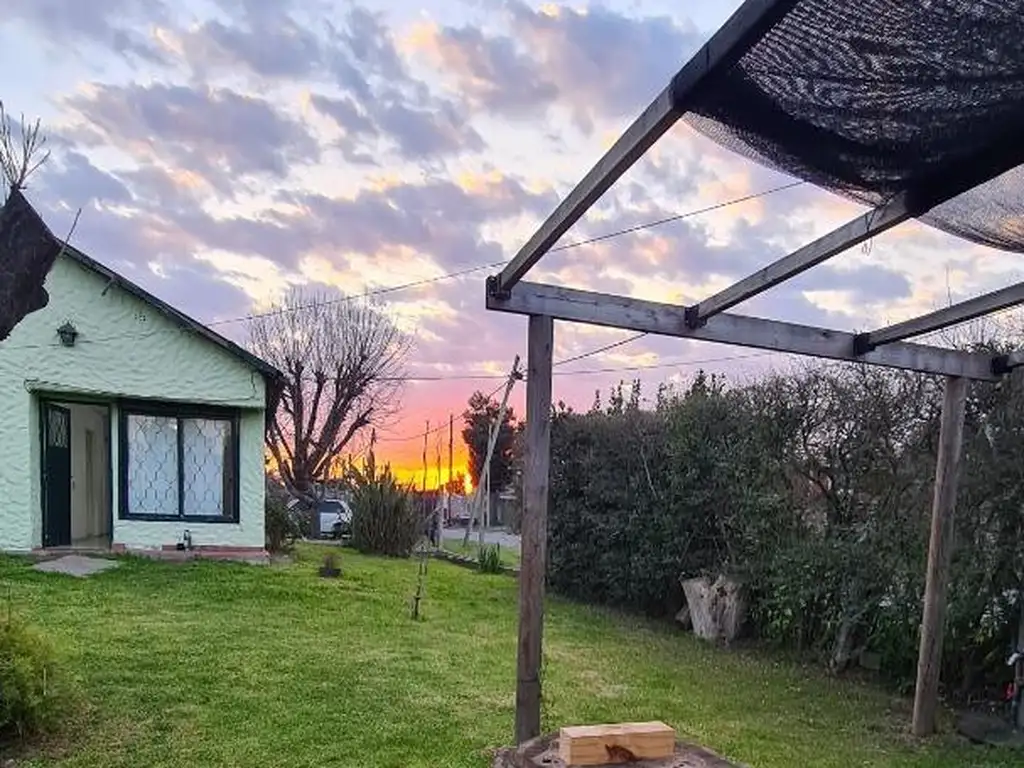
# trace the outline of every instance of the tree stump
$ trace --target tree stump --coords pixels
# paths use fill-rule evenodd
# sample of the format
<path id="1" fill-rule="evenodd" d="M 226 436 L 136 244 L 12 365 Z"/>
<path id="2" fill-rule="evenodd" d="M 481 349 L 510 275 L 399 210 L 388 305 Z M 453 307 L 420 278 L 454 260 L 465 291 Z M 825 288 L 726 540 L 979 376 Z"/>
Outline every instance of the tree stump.
<path id="1" fill-rule="evenodd" d="M 746 617 L 747 607 L 742 583 L 721 574 L 714 582 L 705 577 L 686 579 L 681 581 L 689 610 L 689 615 L 695 636 L 708 640 L 730 642 L 740 636 Z"/>
<path id="2" fill-rule="evenodd" d="M 496 751 L 491 768 L 570 768 L 559 758 L 558 733 L 553 733 L 538 737 L 517 747 L 505 748 Z M 636 761 L 625 764 L 631 768 L 746 768 L 740 764 L 728 761 L 711 751 L 697 745 L 677 739 L 675 755 L 667 758 Z"/>

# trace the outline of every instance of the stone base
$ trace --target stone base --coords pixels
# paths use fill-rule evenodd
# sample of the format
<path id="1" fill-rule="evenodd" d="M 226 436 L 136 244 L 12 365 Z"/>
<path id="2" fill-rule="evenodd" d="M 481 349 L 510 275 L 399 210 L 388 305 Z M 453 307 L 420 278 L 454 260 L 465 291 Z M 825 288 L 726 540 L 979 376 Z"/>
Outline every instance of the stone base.
<path id="1" fill-rule="evenodd" d="M 164 545 L 160 548 L 127 547 L 122 543 L 115 543 L 106 548 L 62 547 L 33 549 L 30 554 L 36 560 L 47 560 L 71 554 L 96 557 L 108 557 L 127 554 L 169 561 L 189 561 L 197 559 L 207 559 L 232 561 L 263 565 L 271 564 L 271 557 L 267 551 L 260 547 L 229 547 L 213 545 L 199 545 L 190 550 L 180 550 L 174 545 Z"/>
<path id="2" fill-rule="evenodd" d="M 959 715 L 956 722 L 957 731 L 975 743 L 1004 748 L 1014 748 L 1024 751 L 1024 730 L 1014 729 L 1007 718 L 983 713 L 966 712 Z"/>
<path id="3" fill-rule="evenodd" d="M 228 547 L 212 545 L 198 545 L 189 550 L 180 550 L 174 545 L 165 545 L 160 549 L 127 548 L 127 553 L 137 555 L 145 556 L 168 561 L 189 561 L 198 559 L 221 560 L 233 561 L 261 565 L 266 565 L 270 563 L 270 556 L 264 548 L 256 547 Z"/>
<path id="4" fill-rule="evenodd" d="M 558 733 L 543 735 L 516 748 L 504 748 L 496 751 L 491 768 L 568 768 L 559 756 L 558 741 Z M 677 740 L 675 754 L 670 757 L 653 760 L 636 761 L 624 764 L 633 768 L 745 768 L 739 764 L 730 762 L 710 751 L 697 745 Z"/>

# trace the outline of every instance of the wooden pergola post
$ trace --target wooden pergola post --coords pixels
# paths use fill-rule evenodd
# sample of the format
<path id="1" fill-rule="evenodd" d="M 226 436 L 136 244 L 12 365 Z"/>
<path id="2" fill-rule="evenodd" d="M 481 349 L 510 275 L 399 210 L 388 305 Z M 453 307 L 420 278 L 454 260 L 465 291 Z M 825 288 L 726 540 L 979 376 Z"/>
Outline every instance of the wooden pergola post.
<path id="1" fill-rule="evenodd" d="M 543 611 L 545 585 L 552 387 L 553 321 L 552 317 L 530 315 L 528 330 L 528 356 L 523 509 L 521 529 L 521 567 L 519 579 L 519 626 L 515 731 L 516 743 L 520 744 L 539 735 L 541 724 L 541 674 Z"/>
<path id="2" fill-rule="evenodd" d="M 912 727 L 914 736 L 927 736 L 935 731 L 948 581 L 954 535 L 954 517 L 961 462 L 967 379 L 951 376 L 946 378 L 935 479 L 929 548 Z"/>

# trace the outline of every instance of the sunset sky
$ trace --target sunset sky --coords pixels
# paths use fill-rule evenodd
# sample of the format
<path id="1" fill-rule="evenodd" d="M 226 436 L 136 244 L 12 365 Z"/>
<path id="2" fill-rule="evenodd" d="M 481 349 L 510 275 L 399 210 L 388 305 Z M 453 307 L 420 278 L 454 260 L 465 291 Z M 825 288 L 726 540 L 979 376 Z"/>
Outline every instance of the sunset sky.
<path id="1" fill-rule="evenodd" d="M 296 283 L 356 294 L 506 261 L 686 59 L 734 9 L 740 0 L 651 1 L 556 5 L 493 1 L 181 0 L 4 0 L 0 23 L 0 96 L 9 110 L 43 118 L 54 155 L 27 192 L 56 233 L 66 232 L 77 208 L 83 209 L 72 243 L 189 314 L 244 344 L 244 316 Z M 530 278 L 662 301 L 692 303 L 859 213 L 857 206 L 805 185 L 691 218 L 549 255 Z M 962 242 L 921 225 L 903 226 L 741 307 L 744 313 L 852 330 L 897 320 L 1022 279 L 1019 258 Z M 414 339 L 400 417 L 380 430 L 381 453 L 410 477 L 420 465 L 425 421 L 446 427 L 428 439 L 432 475 L 438 440 L 446 453 L 448 413 L 460 414 L 474 389 L 495 390 L 517 354 L 525 355 L 525 319 L 484 310 L 484 279 L 494 267 L 385 294 L 389 307 Z M 739 159 L 679 125 L 563 239 L 570 243 L 771 189 L 793 180 Z M 684 382 L 700 367 L 740 380 L 793 362 L 787 358 L 736 348 L 648 337 L 555 369 L 554 399 L 582 408 L 620 379 L 640 378 L 651 396 L 661 381 Z M 570 358 L 631 335 L 613 330 L 557 324 L 555 360 Z M 465 462 L 456 420 L 457 467 Z M 521 412 L 524 390 L 519 387 L 511 402 Z"/>

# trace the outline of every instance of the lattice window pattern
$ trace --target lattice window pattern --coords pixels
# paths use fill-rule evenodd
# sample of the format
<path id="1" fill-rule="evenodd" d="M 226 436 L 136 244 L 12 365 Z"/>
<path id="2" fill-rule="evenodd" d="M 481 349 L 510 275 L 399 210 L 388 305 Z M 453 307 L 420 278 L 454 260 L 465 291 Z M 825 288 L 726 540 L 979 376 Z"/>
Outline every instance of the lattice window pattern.
<path id="1" fill-rule="evenodd" d="M 52 409 L 47 411 L 47 418 L 48 422 L 47 429 L 48 445 L 52 447 L 63 448 L 69 448 L 69 414 L 65 412 Z"/>
<path id="2" fill-rule="evenodd" d="M 129 515 L 168 517 L 234 517 L 235 495 L 237 473 L 234 446 L 234 422 L 227 418 L 201 418 L 129 413 L 125 419 L 126 475 L 127 511 Z"/>

